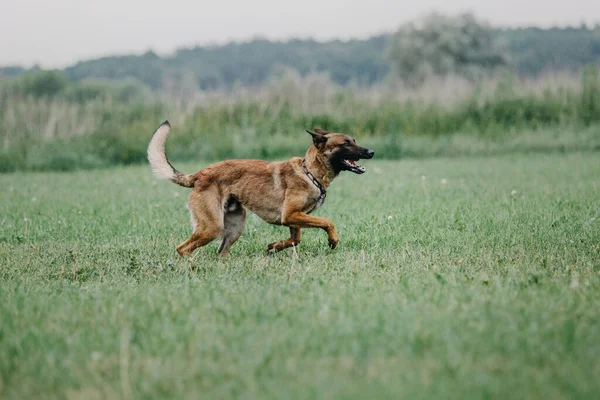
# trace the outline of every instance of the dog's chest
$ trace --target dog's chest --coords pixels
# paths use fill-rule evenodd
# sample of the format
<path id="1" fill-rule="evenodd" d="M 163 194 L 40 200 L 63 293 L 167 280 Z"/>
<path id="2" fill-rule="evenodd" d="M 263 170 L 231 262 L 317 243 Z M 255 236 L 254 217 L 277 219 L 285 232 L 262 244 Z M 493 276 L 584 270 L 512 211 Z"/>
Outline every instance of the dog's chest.
<path id="1" fill-rule="evenodd" d="M 305 212 L 309 214 L 319 208 L 324 204 L 326 196 L 326 192 L 322 191 L 324 192 L 317 193 L 319 194 L 315 197 L 311 198 L 308 203 L 307 203 Z"/>
<path id="2" fill-rule="evenodd" d="M 315 208 L 316 209 L 322 206 L 324 203 L 326 197 L 326 193 L 324 192 L 322 192 L 317 199 L 316 203 Z"/>

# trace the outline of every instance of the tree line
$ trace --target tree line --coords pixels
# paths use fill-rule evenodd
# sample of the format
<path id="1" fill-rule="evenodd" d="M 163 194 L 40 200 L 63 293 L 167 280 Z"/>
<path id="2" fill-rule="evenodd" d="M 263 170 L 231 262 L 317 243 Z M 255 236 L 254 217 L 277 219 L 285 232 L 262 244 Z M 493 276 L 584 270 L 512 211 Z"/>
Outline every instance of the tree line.
<path id="1" fill-rule="evenodd" d="M 151 89 L 193 89 L 210 90 L 231 88 L 235 85 L 259 86 L 288 68 L 302 75 L 313 73 L 326 73 L 333 82 L 342 85 L 372 86 L 393 75 L 409 83 L 418 84 L 429 75 L 441 75 L 451 73 L 469 77 L 476 77 L 499 68 L 508 68 L 522 76 L 536 76 L 548 71 L 577 71 L 589 64 L 600 65 L 600 25 L 544 29 L 536 28 L 500 29 L 489 27 L 471 15 L 447 16 L 433 14 L 418 22 L 403 25 L 393 34 L 375 36 L 365 40 L 334 41 L 320 42 L 309 40 L 272 41 L 261 39 L 223 45 L 179 49 L 173 55 L 162 57 L 151 51 L 141 55 L 116 56 L 83 61 L 58 72 L 61 76 L 76 83 L 85 80 L 138 82 Z M 14 66 L 0 68 L 0 76 L 16 77 L 39 72 L 37 68 L 29 70 Z"/>

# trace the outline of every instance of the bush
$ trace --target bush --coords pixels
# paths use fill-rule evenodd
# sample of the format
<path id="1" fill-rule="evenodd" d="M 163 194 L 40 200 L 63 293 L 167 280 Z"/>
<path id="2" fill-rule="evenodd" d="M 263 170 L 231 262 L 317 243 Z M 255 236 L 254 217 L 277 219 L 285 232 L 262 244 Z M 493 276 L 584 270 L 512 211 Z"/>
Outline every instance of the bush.
<path id="1" fill-rule="evenodd" d="M 26 74 L 22 79 L 20 88 L 25 95 L 30 95 L 34 97 L 55 97 L 64 91 L 68 85 L 68 82 L 65 76 L 61 73 L 57 71 L 44 71 L 35 73 Z"/>

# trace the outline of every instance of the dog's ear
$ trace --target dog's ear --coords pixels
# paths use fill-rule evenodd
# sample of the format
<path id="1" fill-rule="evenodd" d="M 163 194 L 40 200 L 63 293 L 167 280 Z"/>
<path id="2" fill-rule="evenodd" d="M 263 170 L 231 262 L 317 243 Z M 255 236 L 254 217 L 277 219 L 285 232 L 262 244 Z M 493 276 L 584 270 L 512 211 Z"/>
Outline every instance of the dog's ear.
<path id="1" fill-rule="evenodd" d="M 313 144 L 318 148 L 327 141 L 327 137 L 325 135 L 327 132 L 320 129 L 313 129 L 312 131 L 310 130 L 305 130 L 312 136 L 313 142 Z"/>

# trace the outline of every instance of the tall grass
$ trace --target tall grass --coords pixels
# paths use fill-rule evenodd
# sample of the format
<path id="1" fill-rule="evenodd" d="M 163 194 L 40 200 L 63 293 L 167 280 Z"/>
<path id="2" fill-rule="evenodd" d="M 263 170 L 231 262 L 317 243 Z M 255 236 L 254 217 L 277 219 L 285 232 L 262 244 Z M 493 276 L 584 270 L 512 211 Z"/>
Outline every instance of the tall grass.
<path id="1" fill-rule="evenodd" d="M 565 140 L 579 150 L 597 149 L 600 130 L 595 126 L 600 120 L 600 83 L 597 70 L 589 67 L 578 79 L 565 75 L 548 76 L 545 81 L 522 81 L 512 75 L 503 75 L 487 81 L 474 83 L 455 78 L 428 82 L 419 90 L 410 90 L 392 82 L 388 86 L 363 90 L 335 86 L 323 75 L 304 77 L 286 74 L 257 89 L 235 88 L 230 93 L 203 93 L 182 97 L 159 94 L 134 101 L 126 101 L 105 95 L 78 101 L 69 95 L 35 97 L 30 93 L 0 86 L 0 171 L 90 168 L 144 162 L 146 145 L 153 130 L 160 121 L 168 119 L 174 123 L 176 133 L 169 143 L 170 155 L 179 160 L 243 157 L 279 158 L 302 153 L 307 143 L 303 129 L 314 127 L 349 133 L 381 150 L 378 155 L 390 158 L 478 152 L 478 148 L 497 148 L 527 151 L 533 149 L 564 149 Z M 555 132 L 542 139 L 548 141 L 545 146 L 528 147 L 524 143 L 541 141 L 515 139 L 523 132 L 531 138 L 543 130 Z M 574 132 L 586 132 L 577 144 L 568 138 Z M 445 150 L 443 144 L 454 143 Z M 493 141 L 505 146 L 492 146 Z"/>

